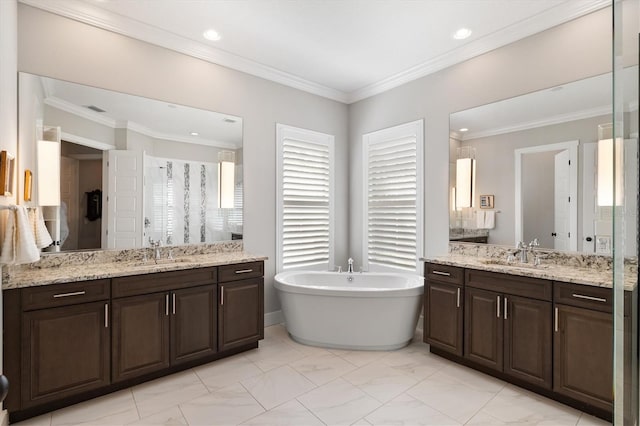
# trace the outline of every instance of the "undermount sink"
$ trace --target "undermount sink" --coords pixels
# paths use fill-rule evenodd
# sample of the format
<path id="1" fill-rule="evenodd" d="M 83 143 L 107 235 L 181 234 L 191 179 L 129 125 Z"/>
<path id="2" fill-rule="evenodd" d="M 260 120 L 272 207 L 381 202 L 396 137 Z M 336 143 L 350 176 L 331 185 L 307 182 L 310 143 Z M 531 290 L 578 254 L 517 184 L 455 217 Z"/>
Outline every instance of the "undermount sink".
<path id="1" fill-rule="evenodd" d="M 549 265 L 535 265 L 532 263 L 521 263 L 517 261 L 510 262 L 505 260 L 497 259 L 484 259 L 479 262 L 488 265 L 496 265 L 514 267 L 520 268 L 537 269 L 547 269 Z"/>

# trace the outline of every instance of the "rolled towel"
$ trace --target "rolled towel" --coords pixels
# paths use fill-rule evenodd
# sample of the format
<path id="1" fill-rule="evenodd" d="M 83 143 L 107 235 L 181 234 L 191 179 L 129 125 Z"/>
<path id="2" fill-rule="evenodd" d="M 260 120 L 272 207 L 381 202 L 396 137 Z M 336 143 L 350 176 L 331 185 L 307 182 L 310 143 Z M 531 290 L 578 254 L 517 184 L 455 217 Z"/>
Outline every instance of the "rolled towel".
<path id="1" fill-rule="evenodd" d="M 493 210 L 488 210 L 484 212 L 484 224 L 483 228 L 486 229 L 494 229 L 495 227 L 495 211 Z"/>
<path id="2" fill-rule="evenodd" d="M 29 210 L 29 214 L 35 239 L 35 243 L 38 248 L 41 249 L 45 248 L 51 245 L 53 241 L 47 228 L 46 227 L 41 209 L 37 207 Z"/>
<path id="3" fill-rule="evenodd" d="M 15 263 L 15 247 L 14 243 L 15 231 L 15 212 L 12 210 L 6 210 L 2 212 L 4 225 L 2 227 L 3 232 L 1 249 L 0 250 L 0 263 L 5 264 L 11 264 Z"/>
<path id="4" fill-rule="evenodd" d="M 31 263 L 40 260 L 40 251 L 36 244 L 36 242 L 27 211 L 25 207 L 20 205 L 15 207 L 15 226 L 14 230 L 15 252 L 14 264 L 18 264 Z"/>

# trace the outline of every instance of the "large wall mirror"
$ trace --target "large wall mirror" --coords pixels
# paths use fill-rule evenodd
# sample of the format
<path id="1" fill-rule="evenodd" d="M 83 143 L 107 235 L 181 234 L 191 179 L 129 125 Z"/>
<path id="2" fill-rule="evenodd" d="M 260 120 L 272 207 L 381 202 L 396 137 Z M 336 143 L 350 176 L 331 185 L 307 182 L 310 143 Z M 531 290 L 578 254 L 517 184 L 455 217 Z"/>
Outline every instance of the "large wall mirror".
<path id="1" fill-rule="evenodd" d="M 33 173 L 34 186 L 30 200 L 19 199 L 19 203 L 42 208 L 46 224 L 56 244 L 47 251 L 143 247 L 158 241 L 164 245 L 209 243 L 243 238 L 243 177 L 242 118 L 25 73 L 19 73 L 19 177 L 29 170 Z M 45 164 L 60 164 L 59 172 L 45 171 Z M 53 145 L 54 151 L 44 151 Z"/>
<path id="2" fill-rule="evenodd" d="M 542 248 L 611 255 L 612 241 L 612 150 L 611 129 L 612 115 L 612 74 L 605 74 L 450 114 L 450 241 L 471 241 L 513 246 L 520 241 L 527 243 L 537 238 Z M 624 192 L 627 203 L 624 211 L 628 246 L 624 249 L 631 255 L 635 255 L 636 247 L 637 141 L 638 135 L 637 102 L 625 102 L 625 133 L 616 167 L 626 172 Z M 624 70 L 624 86 L 630 94 L 637 92 L 637 65 Z"/>

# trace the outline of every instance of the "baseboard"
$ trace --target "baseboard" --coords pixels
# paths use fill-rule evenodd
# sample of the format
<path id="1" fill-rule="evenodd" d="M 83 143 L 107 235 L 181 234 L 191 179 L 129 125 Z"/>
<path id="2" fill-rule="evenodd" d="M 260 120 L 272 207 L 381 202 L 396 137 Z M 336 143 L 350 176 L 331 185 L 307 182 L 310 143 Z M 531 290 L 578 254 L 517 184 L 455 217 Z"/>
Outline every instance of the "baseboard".
<path id="1" fill-rule="evenodd" d="M 9 416 L 7 410 L 2 410 L 0 413 L 0 426 L 8 426 L 9 424 Z"/>
<path id="2" fill-rule="evenodd" d="M 279 324 L 284 322 L 284 318 L 281 310 L 264 314 L 264 326 L 267 327 L 273 325 Z"/>

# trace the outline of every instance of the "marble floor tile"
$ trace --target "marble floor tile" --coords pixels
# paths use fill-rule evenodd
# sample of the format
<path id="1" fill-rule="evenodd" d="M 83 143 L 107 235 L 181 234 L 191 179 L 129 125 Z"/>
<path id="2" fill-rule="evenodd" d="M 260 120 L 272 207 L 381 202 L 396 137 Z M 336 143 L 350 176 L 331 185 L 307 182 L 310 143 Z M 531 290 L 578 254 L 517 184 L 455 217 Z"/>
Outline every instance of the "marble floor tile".
<path id="1" fill-rule="evenodd" d="M 283 340 L 289 339 L 288 333 L 284 324 L 278 324 L 266 327 L 265 327 L 264 331 L 265 339 L 272 339 L 277 338 Z"/>
<path id="2" fill-rule="evenodd" d="M 182 402 L 188 401 L 209 393 L 207 388 L 193 370 L 187 370 L 135 386 L 132 388 L 134 399 L 142 419 L 165 410 L 170 407 L 176 406 Z"/>
<path id="3" fill-rule="evenodd" d="M 527 424 L 533 424 L 576 425 L 581 415 L 581 412 L 565 405 L 552 400 L 517 388 L 511 385 L 509 385 L 504 388 L 492 399 L 483 407 L 481 411 L 508 424 L 516 423 Z"/>
<path id="4" fill-rule="evenodd" d="M 283 366 L 254 377 L 244 380 L 241 383 L 262 406 L 269 410 L 311 390 L 317 387 L 313 383 L 289 366 Z"/>
<path id="5" fill-rule="evenodd" d="M 506 382 L 491 376 L 465 366 L 456 363 L 448 362 L 441 370 L 442 373 L 468 386 L 477 390 L 483 390 L 497 393 L 506 386 Z"/>
<path id="6" fill-rule="evenodd" d="M 381 358 L 379 362 L 400 371 L 417 379 L 421 380 L 441 370 L 446 367 L 447 361 L 432 355 L 427 352 L 407 350 L 405 351 L 395 351 Z"/>
<path id="7" fill-rule="evenodd" d="M 272 341 L 266 342 L 258 349 L 256 349 L 246 352 L 246 357 L 264 372 L 289 364 L 305 357 L 305 353 L 301 352 L 285 342 L 278 339 L 273 339 Z"/>
<path id="8" fill-rule="evenodd" d="M 471 386 L 455 379 L 441 371 L 429 377 L 407 391 L 408 394 L 437 410 L 463 424 L 471 418 L 488 402 L 497 394 L 498 390 L 484 389 L 480 389 L 475 386 Z"/>
<path id="9" fill-rule="evenodd" d="M 606 426 L 611 424 L 611 423 L 596 417 L 589 415 L 585 413 L 582 413 L 580 418 L 577 424 L 577 426 Z"/>
<path id="10" fill-rule="evenodd" d="M 131 390 L 126 389 L 65 408 L 56 411 L 52 413 L 51 425 L 56 426 L 82 424 L 107 425 L 118 425 L 140 420 Z"/>
<path id="11" fill-rule="evenodd" d="M 297 398 L 301 403 L 325 423 L 329 425 L 347 424 L 351 424 L 357 421 L 381 406 L 382 404 L 355 386 L 343 379 L 337 379 Z"/>
<path id="12" fill-rule="evenodd" d="M 202 425 L 237 425 L 265 411 L 263 407 L 252 397 L 242 385 L 238 384 L 233 385 L 187 402 L 180 404 L 180 408 L 188 424 L 193 426 Z"/>
<path id="13" fill-rule="evenodd" d="M 12 423 L 12 425 L 27 426 L 50 426 L 52 419 L 52 413 L 48 413 L 35 417 L 16 423 Z"/>
<path id="14" fill-rule="evenodd" d="M 387 402 L 401 394 L 419 382 L 418 379 L 398 369 L 386 365 L 382 362 L 376 361 L 343 376 L 343 378 L 364 391 L 371 396 L 384 403 Z"/>
<path id="15" fill-rule="evenodd" d="M 472 417 L 469 421 L 465 423 L 465 425 L 482 426 L 502 426 L 508 424 L 482 411 L 480 411 Z"/>
<path id="16" fill-rule="evenodd" d="M 320 386 L 338 378 L 356 369 L 357 367 L 341 358 L 327 351 L 326 353 L 314 356 L 309 356 L 290 364 L 294 369 L 302 374 L 316 385 Z"/>
<path id="17" fill-rule="evenodd" d="M 351 426 L 372 426 L 370 422 L 368 422 L 365 418 L 361 419 L 352 424 Z"/>
<path id="18" fill-rule="evenodd" d="M 387 352 L 379 351 L 351 351 L 339 349 L 329 349 L 330 352 L 359 367 L 362 367 L 387 355 Z"/>
<path id="19" fill-rule="evenodd" d="M 245 356 L 240 354 L 232 357 L 219 360 L 200 366 L 193 368 L 196 374 L 206 386 L 211 391 L 217 390 L 241 381 L 245 379 L 259 375 L 264 372 Z"/>
<path id="20" fill-rule="evenodd" d="M 142 426 L 178 426 L 187 425 L 187 422 L 178 406 L 173 407 L 148 417 L 142 419 L 132 423 L 129 425 Z"/>
<path id="21" fill-rule="evenodd" d="M 271 426 L 275 425 L 282 426 L 325 426 L 320 420 L 296 400 L 291 401 L 265 412 L 242 423 L 242 425 L 263 426 Z"/>
<path id="22" fill-rule="evenodd" d="M 409 395 L 403 394 L 382 406 L 366 417 L 366 420 L 373 425 L 405 425 L 409 426 L 428 425 L 436 425 L 441 426 L 452 425 L 456 426 L 461 424 Z"/>

